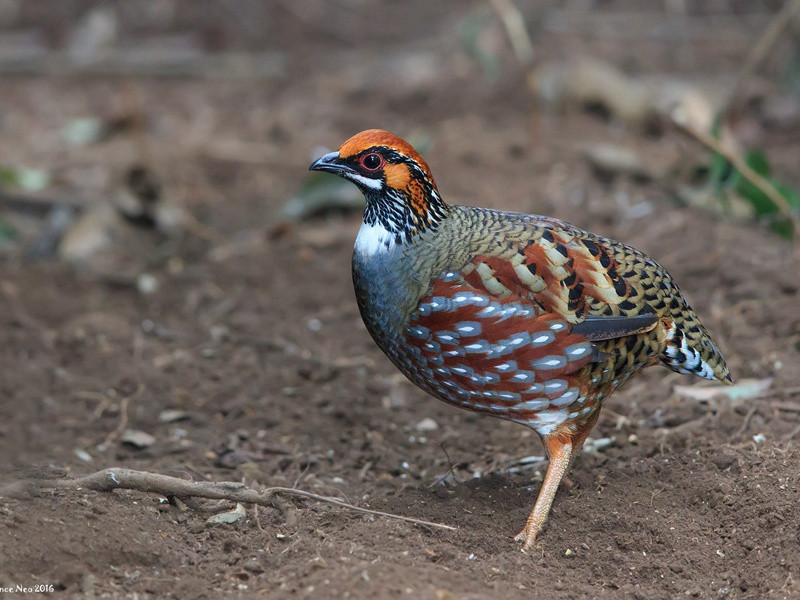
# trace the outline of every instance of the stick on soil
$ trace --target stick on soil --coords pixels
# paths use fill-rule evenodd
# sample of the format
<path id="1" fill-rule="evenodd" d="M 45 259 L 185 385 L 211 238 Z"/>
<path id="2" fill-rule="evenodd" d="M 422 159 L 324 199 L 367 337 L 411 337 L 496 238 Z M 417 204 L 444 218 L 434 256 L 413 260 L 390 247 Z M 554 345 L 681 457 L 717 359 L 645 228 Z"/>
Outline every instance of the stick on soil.
<path id="1" fill-rule="evenodd" d="M 109 468 L 79 478 L 31 481 L 39 489 L 87 489 L 100 492 L 110 492 L 116 489 L 126 489 L 149 493 L 154 493 L 169 497 L 195 497 L 228 500 L 232 502 L 248 503 L 282 509 L 276 495 L 291 495 L 323 502 L 358 512 L 400 520 L 424 526 L 450 530 L 457 529 L 451 526 L 360 507 L 329 497 L 298 489 L 282 487 L 273 487 L 257 490 L 238 482 L 195 482 L 155 473 L 121 468 Z M 19 491 L 19 486 L 7 486 L 0 489 L 0 495 L 9 495 Z"/>

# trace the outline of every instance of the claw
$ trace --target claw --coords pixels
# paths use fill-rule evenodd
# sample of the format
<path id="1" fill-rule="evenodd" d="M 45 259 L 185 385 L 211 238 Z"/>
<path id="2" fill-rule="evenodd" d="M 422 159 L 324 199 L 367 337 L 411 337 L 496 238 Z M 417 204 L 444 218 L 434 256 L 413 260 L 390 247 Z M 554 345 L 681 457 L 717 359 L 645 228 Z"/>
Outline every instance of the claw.
<path id="1" fill-rule="evenodd" d="M 529 527 L 527 524 L 513 539 L 518 542 L 523 542 L 522 552 L 525 553 L 533 547 L 540 531 L 541 531 L 541 527 Z"/>

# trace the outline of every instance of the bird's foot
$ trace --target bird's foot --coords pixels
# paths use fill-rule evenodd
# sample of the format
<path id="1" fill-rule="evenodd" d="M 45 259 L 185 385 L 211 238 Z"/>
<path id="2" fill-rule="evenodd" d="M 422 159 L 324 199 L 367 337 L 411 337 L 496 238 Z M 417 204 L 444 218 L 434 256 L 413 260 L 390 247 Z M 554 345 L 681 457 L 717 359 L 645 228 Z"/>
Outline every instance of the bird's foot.
<path id="1" fill-rule="evenodd" d="M 529 523 L 514 537 L 514 541 L 523 542 L 522 552 L 525 553 L 532 549 L 538 536 L 541 531 L 542 527 L 532 523 Z"/>

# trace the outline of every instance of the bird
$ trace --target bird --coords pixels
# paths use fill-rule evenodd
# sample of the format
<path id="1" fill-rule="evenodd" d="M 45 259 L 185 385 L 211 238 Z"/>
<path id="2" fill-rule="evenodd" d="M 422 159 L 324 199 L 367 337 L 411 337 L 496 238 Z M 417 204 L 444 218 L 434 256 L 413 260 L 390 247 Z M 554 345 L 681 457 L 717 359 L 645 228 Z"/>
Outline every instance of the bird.
<path id="1" fill-rule="evenodd" d="M 596 423 L 604 400 L 645 367 L 660 364 L 673 371 L 731 384 L 732 379 L 724 357 L 666 269 L 638 249 L 550 217 L 444 203 L 428 164 L 408 142 L 386 130 L 372 129 L 358 133 L 312 163 L 308 169 L 335 174 L 357 185 L 367 201 L 352 255 L 352 275 L 358 307 L 367 331 L 393 364 L 416 386 L 448 404 L 529 426 L 539 435 L 550 461 L 533 509 L 516 538 L 530 551 L 545 526 L 555 495 L 572 461 Z"/>

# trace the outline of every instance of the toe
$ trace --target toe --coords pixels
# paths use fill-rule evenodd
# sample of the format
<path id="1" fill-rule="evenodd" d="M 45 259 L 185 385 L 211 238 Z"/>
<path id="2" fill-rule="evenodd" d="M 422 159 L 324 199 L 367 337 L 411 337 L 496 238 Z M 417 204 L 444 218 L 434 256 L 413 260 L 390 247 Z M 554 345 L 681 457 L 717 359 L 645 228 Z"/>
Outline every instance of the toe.
<path id="1" fill-rule="evenodd" d="M 515 536 L 514 541 L 523 542 L 523 546 L 522 551 L 525 552 L 533 547 L 538 536 L 539 530 L 538 528 L 531 526 L 527 526 Z"/>
<path id="2" fill-rule="evenodd" d="M 522 551 L 526 553 L 534 547 L 536 540 L 536 533 L 532 534 L 529 534 L 525 539 L 522 549 Z"/>
<path id="3" fill-rule="evenodd" d="M 536 538 L 539 537 L 540 528 L 534 525 L 528 524 L 518 534 L 514 536 L 514 540 L 518 542 L 522 542 L 522 551 L 525 552 L 533 547 L 536 542 Z"/>

